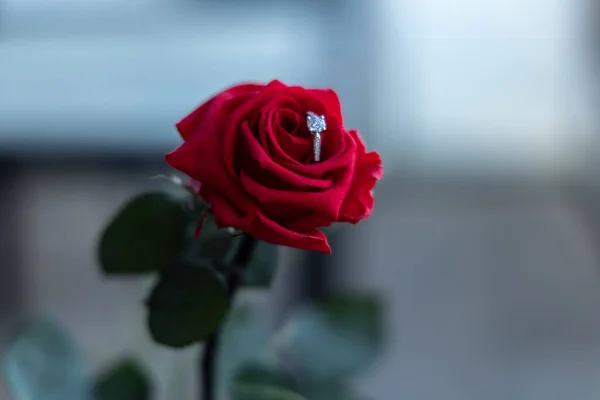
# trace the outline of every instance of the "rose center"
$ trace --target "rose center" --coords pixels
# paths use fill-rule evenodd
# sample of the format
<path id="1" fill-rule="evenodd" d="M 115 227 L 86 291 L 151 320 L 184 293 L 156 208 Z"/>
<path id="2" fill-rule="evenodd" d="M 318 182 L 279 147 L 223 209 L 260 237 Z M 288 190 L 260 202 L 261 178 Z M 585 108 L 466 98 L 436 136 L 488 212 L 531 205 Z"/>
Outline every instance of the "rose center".
<path id="1" fill-rule="evenodd" d="M 301 134 L 300 125 L 300 121 L 299 117 L 295 113 L 287 112 L 280 112 L 279 119 L 278 123 L 282 130 L 289 134 L 294 136 L 298 136 Z"/>

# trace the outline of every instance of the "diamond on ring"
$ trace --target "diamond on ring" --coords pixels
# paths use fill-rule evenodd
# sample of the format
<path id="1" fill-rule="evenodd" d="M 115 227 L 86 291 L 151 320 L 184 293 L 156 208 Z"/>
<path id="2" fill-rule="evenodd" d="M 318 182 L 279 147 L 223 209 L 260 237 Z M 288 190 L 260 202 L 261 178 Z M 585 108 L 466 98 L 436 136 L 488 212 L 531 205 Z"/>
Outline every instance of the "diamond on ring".
<path id="1" fill-rule="evenodd" d="M 306 121 L 308 129 L 313 136 L 313 149 L 314 161 L 316 162 L 320 161 L 321 147 L 321 133 L 325 131 L 327 127 L 324 115 L 318 115 L 310 110 L 307 114 Z"/>

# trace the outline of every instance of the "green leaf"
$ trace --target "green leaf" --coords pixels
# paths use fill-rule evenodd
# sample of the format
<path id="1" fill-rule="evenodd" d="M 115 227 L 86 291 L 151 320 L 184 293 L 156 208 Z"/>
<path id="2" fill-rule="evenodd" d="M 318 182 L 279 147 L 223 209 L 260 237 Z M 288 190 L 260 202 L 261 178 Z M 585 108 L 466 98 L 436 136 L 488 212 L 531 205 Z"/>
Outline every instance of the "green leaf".
<path id="1" fill-rule="evenodd" d="M 218 268 L 227 273 L 233 258 L 241 242 L 241 236 L 243 233 L 237 235 L 229 229 L 217 229 L 212 215 L 208 215 L 205 219 L 200 237 L 194 243 L 194 253 L 197 260 L 208 263 Z M 262 241 L 258 241 L 251 260 L 249 264 L 246 268 L 242 280 L 242 285 L 247 287 L 262 288 L 268 288 L 270 285 L 276 270 L 278 258 L 278 246 L 272 245 Z"/>
<path id="2" fill-rule="evenodd" d="M 94 400 L 150 400 L 152 391 L 150 379 L 144 369 L 140 364 L 133 360 L 126 359 L 121 361 L 103 373 L 96 381 L 94 385 Z"/>
<path id="3" fill-rule="evenodd" d="M 69 334 L 56 324 L 46 320 L 36 320 L 26 325 L 14 336 L 5 349 L 2 359 L 2 368 L 5 381 L 14 398 L 21 400 L 90 400 L 91 392 L 87 382 L 84 360 L 79 348 Z"/>
<path id="4" fill-rule="evenodd" d="M 301 394 L 296 382 L 292 377 L 277 366 L 273 364 L 264 362 L 255 362 L 242 365 L 235 376 L 231 390 L 231 400 L 309 400 Z"/>
<path id="5" fill-rule="evenodd" d="M 197 259 L 215 266 L 222 266 L 225 262 L 226 258 L 231 255 L 239 241 L 237 237 L 233 236 L 232 232 L 228 229 L 217 229 L 213 216 L 209 214 L 205 217 L 200 236 L 194 241 L 195 254 Z"/>
<path id="6" fill-rule="evenodd" d="M 160 270 L 178 256 L 186 244 L 186 238 L 193 215 L 192 205 L 182 197 L 160 192 L 153 192 L 140 195 L 129 202 L 117 213 L 103 233 L 99 245 L 99 261 L 104 273 L 114 275 L 126 275 L 147 273 Z"/>
<path id="7" fill-rule="evenodd" d="M 169 347 L 180 348 L 205 340 L 208 336 L 216 330 L 229 310 L 230 302 L 225 281 L 218 272 L 207 266 L 186 261 L 182 261 L 166 268 L 152 291 L 147 303 L 149 328 L 153 339 L 158 343 Z"/>
<path id="8" fill-rule="evenodd" d="M 267 288 L 270 286 L 276 271 L 278 259 L 278 246 L 273 245 L 262 241 L 259 241 L 256 247 L 251 261 L 244 273 L 243 280 L 243 285 L 249 287 Z"/>
<path id="9" fill-rule="evenodd" d="M 335 296 L 323 302 L 299 309 L 277 334 L 273 340 L 274 351 L 291 361 L 308 381 L 315 383 L 333 382 L 351 377 L 355 373 L 368 366 L 378 354 L 381 343 L 381 309 L 379 303 L 373 298 L 350 296 Z"/>
<path id="10" fill-rule="evenodd" d="M 235 374 L 237 368 L 241 365 L 256 359 L 267 347 L 269 336 L 269 331 L 267 322 L 265 316 L 257 311 L 256 307 L 248 302 L 242 303 L 238 301 L 228 316 L 222 331 L 221 346 L 219 352 L 217 364 L 219 381 L 217 398 L 225 398 Z"/>
<path id="11" fill-rule="evenodd" d="M 339 383 L 334 384 L 317 386 L 305 389 L 308 394 L 307 397 L 311 400 L 363 400 L 361 396 L 359 396 L 352 391 L 346 386 Z"/>
<path id="12" fill-rule="evenodd" d="M 358 333 L 374 343 L 380 343 L 382 331 L 382 307 L 380 301 L 376 298 L 362 295 L 338 295 L 329 297 L 321 304 L 330 322 L 346 330 Z"/>

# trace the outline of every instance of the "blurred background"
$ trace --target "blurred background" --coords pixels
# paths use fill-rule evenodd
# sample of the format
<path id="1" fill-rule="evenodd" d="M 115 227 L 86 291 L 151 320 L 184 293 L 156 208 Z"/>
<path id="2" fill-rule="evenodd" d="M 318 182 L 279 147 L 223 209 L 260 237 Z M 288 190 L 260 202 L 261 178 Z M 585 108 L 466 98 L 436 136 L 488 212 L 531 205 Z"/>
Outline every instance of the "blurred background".
<path id="1" fill-rule="evenodd" d="M 387 174 L 376 190 L 377 204 L 372 218 L 335 236 L 333 257 L 285 250 L 284 262 L 271 293 L 257 296 L 277 323 L 292 305 L 316 290 L 350 289 L 378 293 L 386 304 L 387 348 L 376 364 L 354 383 L 368 398 L 382 400 L 507 400 L 600 399 L 600 116 L 599 112 L 600 8 L 594 0 L 86 0 L 0 0 L 0 337 L 5 339 L 19 317 L 34 313 L 55 316 L 74 332 L 95 370 L 125 351 L 144 358 L 160 381 L 160 400 L 182 399 L 194 390 L 194 351 L 175 352 L 154 346 L 145 332 L 142 302 L 150 282 L 104 280 L 94 259 L 97 236 L 115 209 L 132 195 L 156 184 L 147 177 L 168 172 L 162 156 L 181 141 L 172 125 L 211 94 L 235 82 L 279 80 L 300 85 L 335 88 L 341 96 L 347 125 L 361 130 L 369 148 L 381 152 Z"/>

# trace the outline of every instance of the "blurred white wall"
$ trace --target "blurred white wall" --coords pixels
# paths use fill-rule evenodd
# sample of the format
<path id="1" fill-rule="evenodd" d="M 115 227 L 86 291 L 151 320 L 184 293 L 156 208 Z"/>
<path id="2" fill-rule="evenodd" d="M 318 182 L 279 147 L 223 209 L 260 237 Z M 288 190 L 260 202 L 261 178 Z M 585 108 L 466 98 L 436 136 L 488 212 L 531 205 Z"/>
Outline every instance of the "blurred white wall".
<path id="1" fill-rule="evenodd" d="M 194 8 L 191 2 L 141 1 L 46 2 L 34 0 L 4 0 L 3 5 L 3 26 L 0 43 L 0 149 L 22 151 L 38 147 L 46 151 L 70 148 L 104 150 L 129 148 L 140 150 L 167 150 L 179 142 L 177 135 L 171 132 L 174 123 L 205 98 L 222 88 L 241 81 L 267 81 L 276 78 L 300 84 L 314 84 L 323 73 L 326 43 L 323 31 L 326 26 L 315 21 L 309 10 L 288 3 L 277 7 L 239 7 L 234 9 L 209 7 L 199 2 Z"/>
<path id="2" fill-rule="evenodd" d="M 376 94 L 371 109 L 379 138 L 374 145 L 383 150 L 386 162 L 410 163 L 412 167 L 429 171 L 455 171 L 466 173 L 473 170 L 508 174 L 563 175 L 578 170 L 592 133 L 596 130 L 595 111 L 597 103 L 591 103 L 593 86 L 585 47 L 584 2 L 580 0 L 452 0 L 376 0 L 379 20 Z"/>
<path id="3" fill-rule="evenodd" d="M 334 6 L 290 2 L 216 7 L 214 2 L 129 1 L 115 0 L 76 1 L 4 0 L 0 45 L 0 149 L 25 150 L 38 143 L 44 149 L 75 147 L 165 150 L 177 144 L 177 136 L 168 132 L 176 121 L 204 97 L 234 82 L 278 78 L 299 84 L 333 86 L 341 93 L 349 121 L 363 130 L 370 146 L 382 150 L 389 171 L 395 166 L 427 171 L 500 173 L 514 175 L 559 176 L 579 172 L 597 125 L 594 115 L 593 86 L 584 47 L 583 0 L 490 0 L 483 2 L 471 0 L 349 0 Z"/>

